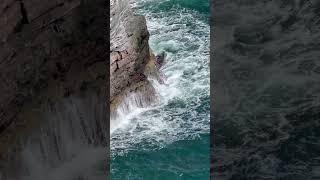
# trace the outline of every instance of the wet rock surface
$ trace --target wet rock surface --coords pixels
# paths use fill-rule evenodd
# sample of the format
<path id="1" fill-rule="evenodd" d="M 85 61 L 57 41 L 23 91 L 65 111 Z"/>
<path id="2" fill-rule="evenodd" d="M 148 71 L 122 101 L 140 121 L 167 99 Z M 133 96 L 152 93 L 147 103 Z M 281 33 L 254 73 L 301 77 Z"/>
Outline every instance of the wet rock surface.
<path id="1" fill-rule="evenodd" d="M 157 55 L 156 56 L 156 65 L 157 69 L 160 69 L 165 63 L 166 54 L 167 53 L 163 52 Z"/>
<path id="2" fill-rule="evenodd" d="M 320 122 L 319 115 L 320 79 L 318 71 L 320 65 L 319 60 L 320 37 L 319 28 L 319 9 L 320 5 L 318 1 L 291 1 L 279 0 L 257 1 L 246 0 L 242 1 L 217 1 L 213 2 L 212 34 L 213 44 L 212 60 L 213 64 L 211 71 L 213 75 L 213 112 L 213 159 L 212 163 L 214 179 L 319 179 L 320 156 L 319 128 Z"/>
<path id="3" fill-rule="evenodd" d="M 108 126 L 106 98 L 108 93 L 107 84 L 107 64 L 108 54 L 106 49 L 105 18 L 106 10 L 105 1 L 97 0 L 88 1 L 72 0 L 59 0 L 49 1 L 35 0 L 27 1 L 23 0 L 17 1 L 4 0 L 0 6 L 0 24 L 1 28 L 0 37 L 0 134 L 0 151 L 1 157 L 0 172 L 0 179 L 19 179 L 23 177 L 28 179 L 42 179 L 46 178 L 57 179 L 69 179 L 91 177 L 104 178 L 105 174 L 95 175 L 91 170 L 93 165 L 84 165 L 85 162 L 79 163 L 84 152 L 88 157 L 96 150 L 100 152 L 99 161 L 104 160 L 105 150 L 108 140 Z M 76 144 L 83 152 L 70 148 L 71 142 Z M 78 163 L 80 164 L 72 170 L 71 166 Z M 87 172 L 77 177 L 77 172 L 83 172 Z M 69 173 L 62 169 L 70 169 Z M 85 104 L 91 107 L 85 108 Z"/>
<path id="4" fill-rule="evenodd" d="M 155 66 L 154 61 L 154 56 L 151 51 L 148 43 L 149 37 L 149 33 L 147 29 L 146 20 L 143 16 L 135 14 L 126 0 L 111 0 L 110 25 L 111 30 L 110 35 L 111 40 L 110 51 L 110 102 L 113 104 L 118 104 L 121 102 L 114 102 L 119 101 L 129 93 L 137 90 L 148 91 L 145 96 L 151 96 L 153 89 L 147 79 L 147 75 L 153 70 L 149 66 Z"/>

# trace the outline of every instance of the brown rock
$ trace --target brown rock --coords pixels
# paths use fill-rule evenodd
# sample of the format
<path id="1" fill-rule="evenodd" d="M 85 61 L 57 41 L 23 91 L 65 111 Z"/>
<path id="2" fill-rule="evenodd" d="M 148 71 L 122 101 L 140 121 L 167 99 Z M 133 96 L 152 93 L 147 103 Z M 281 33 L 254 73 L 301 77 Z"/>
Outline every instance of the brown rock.
<path id="1" fill-rule="evenodd" d="M 141 81 L 148 81 L 144 78 L 139 78 L 141 74 L 145 71 L 145 67 L 147 63 L 151 60 L 150 55 L 150 49 L 148 44 L 149 34 L 147 29 L 145 17 L 139 15 L 135 15 L 131 8 L 129 6 L 128 2 L 123 0 L 115 1 L 113 0 L 111 8 L 111 46 L 110 48 L 111 52 L 110 56 L 111 60 L 110 83 L 110 100 L 111 102 L 118 96 L 129 89 L 137 83 Z M 151 85 L 148 83 L 141 83 L 144 84 Z"/>

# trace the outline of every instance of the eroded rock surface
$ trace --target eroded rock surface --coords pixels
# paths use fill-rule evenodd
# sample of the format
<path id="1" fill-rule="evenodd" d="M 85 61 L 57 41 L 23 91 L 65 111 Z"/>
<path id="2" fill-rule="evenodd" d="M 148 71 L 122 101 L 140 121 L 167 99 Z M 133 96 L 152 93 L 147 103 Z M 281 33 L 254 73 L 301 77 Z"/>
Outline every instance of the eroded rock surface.
<path id="1" fill-rule="evenodd" d="M 111 40 L 110 51 L 110 101 L 113 105 L 120 103 L 114 101 L 121 101 L 121 96 L 125 96 L 128 92 L 137 90 L 138 89 L 151 93 L 153 89 L 147 79 L 147 69 L 154 69 L 155 66 L 154 61 L 154 56 L 151 51 L 148 44 L 149 34 L 146 24 L 146 20 L 143 16 L 134 14 L 133 10 L 130 7 L 128 1 L 124 0 L 113 0 L 111 3 L 111 7 L 110 18 L 111 22 L 110 26 L 111 30 L 110 35 Z M 150 94 L 145 95 L 149 96 Z"/>
<path id="2" fill-rule="evenodd" d="M 108 92 L 107 85 L 107 62 L 108 56 L 105 37 L 106 15 L 106 3 L 102 0 L 92 0 L 88 1 L 76 0 L 5 0 L 0 3 L 0 89 L 0 153 L 1 157 L 0 172 L 0 179 L 22 179 L 22 175 L 28 179 L 65 179 L 93 177 L 94 172 L 85 170 L 92 168 L 80 161 L 82 156 L 91 156 L 91 150 L 99 150 L 101 156 L 95 159 L 104 160 L 105 150 L 108 140 L 108 121 L 106 96 Z M 105 174 L 95 175 L 103 179 Z M 78 164 L 73 170 L 72 164 Z M 67 173 L 65 169 L 71 169 Z M 84 172 L 78 176 L 78 172 Z M 55 174 L 60 174 L 59 178 Z M 78 151 L 82 149 L 87 151 Z"/>

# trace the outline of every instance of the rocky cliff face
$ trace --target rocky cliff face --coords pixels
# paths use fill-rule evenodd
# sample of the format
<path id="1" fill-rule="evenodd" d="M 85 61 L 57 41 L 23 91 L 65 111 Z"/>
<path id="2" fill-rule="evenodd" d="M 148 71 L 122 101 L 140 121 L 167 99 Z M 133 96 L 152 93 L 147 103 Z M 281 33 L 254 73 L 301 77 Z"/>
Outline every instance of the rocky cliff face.
<path id="1" fill-rule="evenodd" d="M 1 161 L 0 170 L 0 179 L 19 179 L 23 176 L 32 179 L 57 179 L 56 175 L 60 174 L 59 179 L 71 179 L 80 173 L 82 177 L 88 177 L 95 173 L 87 171 L 91 165 L 85 165 L 85 161 L 81 162 L 81 157 L 95 155 L 97 161 L 105 159 L 105 148 L 109 134 L 106 102 L 107 84 L 107 56 L 105 33 L 106 22 L 105 18 L 106 8 L 104 0 L 3 0 L 0 6 L 0 94 L 0 147 Z M 70 169 L 69 174 L 63 169 Z"/>
<path id="2" fill-rule="evenodd" d="M 106 97 L 109 92 L 107 86 L 107 67 L 105 63 L 108 58 L 105 35 L 106 13 L 105 1 L 99 0 L 84 1 L 80 0 L 18 0 L 6 0 L 0 4 L 0 27 L 4 27 L 0 33 L 0 97 L 0 148 L 1 160 L 0 171 L 0 179 L 58 179 L 72 179 L 76 178 L 105 179 L 105 153 L 109 135 Z M 116 107 L 129 92 L 153 93 L 153 89 L 145 76 L 155 74 L 154 56 L 150 51 L 148 44 L 148 33 L 144 17 L 135 15 L 126 1 L 110 1 L 111 5 L 110 90 L 110 102 Z M 143 96 L 145 102 L 150 100 L 149 96 Z"/>
<path id="3" fill-rule="evenodd" d="M 143 101 L 150 101 L 151 94 L 153 94 L 153 89 L 147 79 L 147 74 L 156 74 L 155 70 L 154 57 L 149 47 L 148 43 L 149 35 L 146 24 L 146 20 L 143 16 L 134 14 L 127 0 L 113 0 L 111 2 L 110 23 L 111 31 L 110 36 L 111 40 L 110 53 L 110 101 L 112 105 L 112 108 L 116 107 L 129 92 L 135 91 L 139 91 L 145 94 Z"/>

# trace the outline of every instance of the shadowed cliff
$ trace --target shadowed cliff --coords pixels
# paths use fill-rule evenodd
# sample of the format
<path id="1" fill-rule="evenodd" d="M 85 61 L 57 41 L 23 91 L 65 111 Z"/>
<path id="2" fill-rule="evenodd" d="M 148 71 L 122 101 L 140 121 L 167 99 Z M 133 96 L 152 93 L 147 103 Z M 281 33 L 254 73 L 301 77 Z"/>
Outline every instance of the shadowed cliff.
<path id="1" fill-rule="evenodd" d="M 96 0 L 87 1 L 83 0 L 62 0 L 44 1 L 40 0 L 24 1 L 5 0 L 0 6 L 0 26 L 5 28 L 0 31 L 0 91 L 2 95 L 0 99 L 0 151 L 1 155 L 0 174 L 0 179 L 105 179 L 107 168 L 105 168 L 109 135 L 108 104 L 108 80 L 106 36 L 106 1 Z"/>

